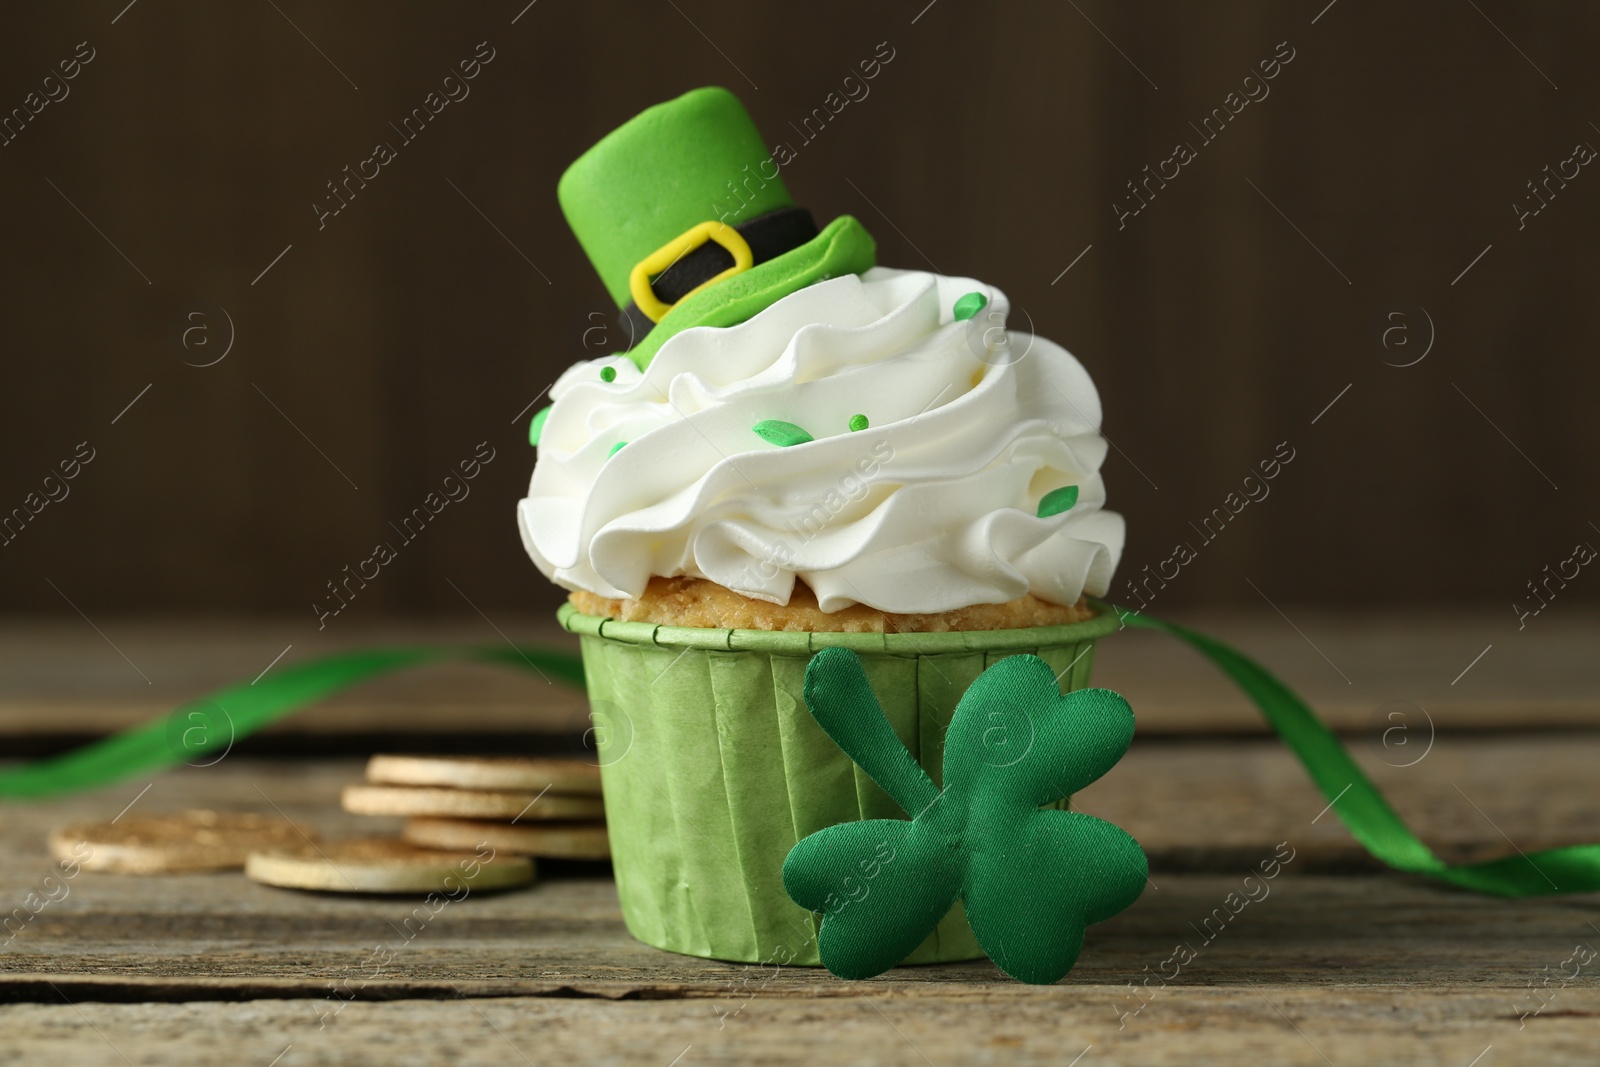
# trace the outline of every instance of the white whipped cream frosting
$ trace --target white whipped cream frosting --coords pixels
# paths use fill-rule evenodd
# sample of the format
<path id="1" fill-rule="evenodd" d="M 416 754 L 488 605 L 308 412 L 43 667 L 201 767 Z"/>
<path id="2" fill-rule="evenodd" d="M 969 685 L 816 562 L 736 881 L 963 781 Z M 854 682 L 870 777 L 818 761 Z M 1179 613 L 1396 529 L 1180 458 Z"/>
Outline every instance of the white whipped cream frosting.
<path id="1" fill-rule="evenodd" d="M 623 356 L 578 363 L 556 381 L 528 495 L 517 508 L 524 547 L 553 582 L 608 597 L 639 596 L 652 576 L 704 578 L 749 597 L 786 605 L 798 576 L 814 590 L 824 612 L 860 603 L 891 613 L 939 612 L 1032 594 L 1061 605 L 1106 592 L 1124 544 L 1124 520 L 1103 508 L 1101 408 L 1091 377 L 1070 353 L 1048 340 L 1004 329 L 1009 303 L 1002 292 L 971 279 L 879 268 L 802 288 L 733 328 L 689 328 L 666 341 L 644 372 Z M 803 428 L 815 440 L 787 447 L 771 443 L 752 429 L 767 419 Z M 1080 488 L 1075 507 L 1049 518 L 1036 515 L 1044 494 L 1072 484 Z M 955 321 L 954 302 L 975 291 L 989 302 L 975 317 Z M 868 429 L 848 429 L 856 414 L 867 416 Z"/>

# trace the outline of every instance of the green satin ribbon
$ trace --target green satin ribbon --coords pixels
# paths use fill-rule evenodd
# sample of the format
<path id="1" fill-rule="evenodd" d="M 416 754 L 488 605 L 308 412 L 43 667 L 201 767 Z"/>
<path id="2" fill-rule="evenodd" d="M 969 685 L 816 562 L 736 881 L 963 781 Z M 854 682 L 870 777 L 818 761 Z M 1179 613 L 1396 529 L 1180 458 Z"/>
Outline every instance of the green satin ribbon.
<path id="1" fill-rule="evenodd" d="M 225 688 L 157 719 L 62 755 L 0 773 L 0 798 L 31 800 L 80 791 L 181 763 L 204 765 L 221 759 L 233 742 L 324 698 L 371 679 L 431 662 L 474 661 L 531 669 L 547 679 L 583 686 L 581 657 L 558 649 L 508 648 L 400 648 L 337 655 L 279 670 L 256 682 Z M 1441 860 L 1409 830 L 1333 734 L 1286 684 L 1229 645 L 1184 627 L 1117 608 L 1126 626 L 1162 631 L 1188 643 L 1235 681 L 1303 765 L 1331 808 L 1368 852 L 1395 870 L 1426 875 L 1460 887 L 1498 896 L 1519 897 L 1600 890 L 1600 844 L 1573 845 L 1473 864 L 1452 865 Z"/>
<path id="2" fill-rule="evenodd" d="M 277 670 L 253 683 L 228 686 L 156 719 L 58 756 L 0 773 L 0 798 L 32 800 L 81 791 L 182 763 L 203 766 L 219 761 L 235 741 L 325 698 L 369 680 L 404 669 L 445 661 L 474 661 L 531 669 L 548 679 L 583 686 L 582 661 L 576 652 L 508 647 L 500 648 L 391 648 L 336 655 Z"/>
<path id="3" fill-rule="evenodd" d="M 1426 875 L 1468 889 L 1509 898 L 1600 890 L 1600 844 L 1573 845 L 1473 864 L 1451 865 L 1438 858 L 1402 821 L 1332 732 L 1296 694 L 1272 674 L 1227 644 L 1187 628 L 1118 608 L 1118 613 L 1125 625 L 1161 631 L 1185 641 L 1220 668 L 1249 696 L 1281 739 L 1299 759 L 1336 814 L 1367 851 L 1388 866 L 1401 871 Z"/>

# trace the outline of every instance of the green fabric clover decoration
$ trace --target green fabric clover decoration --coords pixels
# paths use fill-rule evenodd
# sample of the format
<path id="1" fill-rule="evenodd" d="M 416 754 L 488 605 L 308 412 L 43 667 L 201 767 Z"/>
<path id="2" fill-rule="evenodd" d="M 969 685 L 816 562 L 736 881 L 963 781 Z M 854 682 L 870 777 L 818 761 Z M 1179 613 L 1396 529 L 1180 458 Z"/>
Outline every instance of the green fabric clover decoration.
<path id="1" fill-rule="evenodd" d="M 1070 795 L 1102 776 L 1124 755 L 1135 728 L 1129 704 L 1117 693 L 1097 688 L 1061 695 L 1052 669 L 1036 655 L 1011 655 L 985 670 L 962 696 L 946 734 L 942 792 L 907 751 L 881 710 L 857 654 L 837 647 L 816 654 L 807 668 L 804 692 L 809 710 L 825 731 L 912 819 L 870 819 L 836 825 L 807 836 L 790 851 L 783 866 L 784 888 L 799 905 L 824 915 L 819 935 L 820 958 L 829 971 L 848 980 L 877 976 L 900 962 L 921 943 L 959 898 L 983 951 L 1009 976 L 1031 984 L 1051 984 L 1069 972 L 1078 957 L 1087 925 L 1110 918 L 1137 900 L 1148 877 L 1147 859 L 1137 842 L 1120 828 L 1087 814 L 1040 807 Z"/>

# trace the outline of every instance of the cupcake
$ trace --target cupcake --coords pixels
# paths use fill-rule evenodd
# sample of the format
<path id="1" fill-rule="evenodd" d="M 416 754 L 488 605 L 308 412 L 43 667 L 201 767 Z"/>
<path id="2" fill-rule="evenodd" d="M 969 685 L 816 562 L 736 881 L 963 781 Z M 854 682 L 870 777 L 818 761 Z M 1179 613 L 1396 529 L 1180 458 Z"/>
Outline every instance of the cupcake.
<path id="1" fill-rule="evenodd" d="M 1035 653 L 1056 669 L 1063 692 L 1087 685 L 1094 641 L 1119 626 L 1113 613 L 1087 598 L 1105 593 L 1124 544 L 1122 517 L 1104 510 L 1099 400 L 1089 375 L 1068 352 L 1048 340 L 1008 331 L 1005 293 L 973 279 L 876 266 L 873 239 L 848 215 L 821 227 L 792 201 L 750 117 L 727 90 L 700 89 L 641 113 L 584 154 L 562 177 L 558 194 L 568 221 L 619 308 L 625 352 L 570 367 L 531 426 L 538 461 L 517 518 L 526 550 L 543 573 L 571 593 L 559 619 L 582 639 L 622 913 L 635 938 L 670 951 L 734 961 L 817 964 L 816 917 L 790 901 L 780 879 L 784 857 L 801 837 L 839 822 L 904 814 L 822 731 L 804 707 L 803 678 L 810 656 L 829 646 L 856 650 L 897 733 L 938 784 L 945 730 L 960 696 L 986 666 L 1013 653 Z M 958 904 L 908 963 L 981 957 Z"/>

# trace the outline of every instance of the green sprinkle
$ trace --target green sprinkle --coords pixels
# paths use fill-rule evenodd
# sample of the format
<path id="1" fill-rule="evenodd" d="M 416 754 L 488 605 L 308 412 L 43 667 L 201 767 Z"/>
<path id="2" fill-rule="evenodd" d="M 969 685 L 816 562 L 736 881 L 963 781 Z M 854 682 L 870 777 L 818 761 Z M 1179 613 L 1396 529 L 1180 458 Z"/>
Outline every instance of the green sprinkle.
<path id="1" fill-rule="evenodd" d="M 985 307 L 988 301 L 982 293 L 974 291 L 966 294 L 959 298 L 953 306 L 953 314 L 954 320 L 959 321 L 970 319 Z"/>
<path id="2" fill-rule="evenodd" d="M 612 447 L 608 453 L 608 459 L 622 449 L 628 442 L 622 441 L 624 442 L 618 442 L 614 445 Z"/>
<path id="3" fill-rule="evenodd" d="M 848 425 L 850 431 L 855 432 L 865 430 L 870 426 L 868 418 L 863 414 L 855 414 L 850 419 Z"/>
<path id="4" fill-rule="evenodd" d="M 544 426 L 553 408 L 548 406 L 536 413 L 530 423 L 529 432 L 529 438 L 530 444 L 538 446 Z"/>
<path id="5" fill-rule="evenodd" d="M 807 431 L 791 423 L 778 420 L 764 420 L 753 427 L 753 432 L 773 444 L 785 447 L 810 442 L 815 440 Z"/>
<path id="6" fill-rule="evenodd" d="M 1042 498 L 1039 504 L 1037 514 L 1041 518 L 1047 518 L 1067 511 L 1074 507 L 1077 501 L 1079 493 L 1079 485 L 1070 485 L 1050 491 Z"/>
<path id="7" fill-rule="evenodd" d="M 617 373 L 615 367 L 611 366 L 605 366 L 599 372 L 602 380 L 608 383 L 613 382 L 616 378 Z"/>

